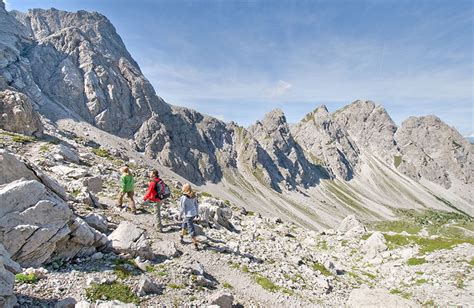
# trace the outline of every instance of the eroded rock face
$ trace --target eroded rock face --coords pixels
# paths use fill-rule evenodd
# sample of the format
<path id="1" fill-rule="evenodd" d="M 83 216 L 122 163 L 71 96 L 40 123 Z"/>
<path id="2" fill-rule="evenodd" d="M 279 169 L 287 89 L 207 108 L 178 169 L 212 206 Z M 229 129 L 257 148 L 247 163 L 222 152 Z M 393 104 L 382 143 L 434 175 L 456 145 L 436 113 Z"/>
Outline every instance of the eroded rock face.
<path id="1" fill-rule="evenodd" d="M 125 137 L 131 136 L 151 114 L 167 112 L 169 108 L 155 93 L 152 87 L 126 49 L 121 39 L 108 19 L 101 14 L 82 11 L 71 13 L 52 9 L 48 10 L 34 9 L 25 14 L 17 14 L 16 18 L 22 22 L 30 35 L 37 43 L 23 56 L 29 59 L 33 80 L 48 98 L 65 106 L 75 112 L 85 120 L 106 131 Z"/>
<path id="2" fill-rule="evenodd" d="M 396 133 L 395 138 L 398 144 L 401 153 L 396 164 L 399 170 L 404 173 L 415 179 L 424 178 L 428 180 L 439 184 L 447 188 L 451 187 L 452 182 L 454 178 L 459 180 L 466 184 L 470 184 L 474 183 L 474 150 L 470 143 L 458 133 L 454 128 L 450 127 L 434 116 L 427 116 L 425 117 L 411 117 L 402 123 L 401 127 Z"/>
<path id="3" fill-rule="evenodd" d="M 32 104 L 27 96 L 18 92 L 9 90 L 0 91 L 0 128 L 9 131 L 31 136 L 41 136 L 43 127 L 38 114 L 34 109 Z"/>
<path id="4" fill-rule="evenodd" d="M 393 155 L 396 155 L 396 144 L 394 137 L 397 127 L 391 118 L 383 107 L 371 101 L 363 101 L 359 100 L 342 108 L 333 113 L 332 117 L 340 126 L 344 128 L 355 142 L 359 148 L 365 149 L 377 156 L 385 158 L 391 161 Z"/>
<path id="5" fill-rule="evenodd" d="M 261 151 L 257 157 L 258 161 L 263 168 L 260 174 L 255 175 L 270 178 L 269 185 L 277 190 L 281 190 L 280 183 L 285 185 L 287 189 L 294 189 L 297 185 L 310 186 L 314 185 L 320 178 L 325 176 L 321 167 L 308 161 L 302 148 L 296 142 L 293 137 L 285 116 L 280 109 L 276 109 L 265 115 L 263 121 L 258 121 L 248 129 L 249 133 L 261 146 L 265 152 Z"/>
<path id="6" fill-rule="evenodd" d="M 306 115 L 304 119 L 292 128 L 292 132 L 296 140 L 309 155 L 314 163 L 325 165 L 328 170 L 336 177 L 344 180 L 348 180 L 352 179 L 356 170 L 356 167 L 359 162 L 359 150 L 357 146 L 343 127 L 333 120 L 325 105 L 323 105 L 312 112 Z"/>

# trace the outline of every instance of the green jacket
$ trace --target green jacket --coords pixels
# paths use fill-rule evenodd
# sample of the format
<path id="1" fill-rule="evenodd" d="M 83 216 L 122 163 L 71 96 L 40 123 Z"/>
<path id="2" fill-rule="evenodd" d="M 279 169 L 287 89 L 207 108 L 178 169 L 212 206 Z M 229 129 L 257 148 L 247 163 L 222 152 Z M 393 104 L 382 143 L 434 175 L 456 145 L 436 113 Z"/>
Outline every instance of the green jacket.
<path id="1" fill-rule="evenodd" d="M 127 192 L 134 191 L 134 179 L 132 175 L 128 174 L 125 174 L 121 176 L 121 188 L 122 192 Z"/>

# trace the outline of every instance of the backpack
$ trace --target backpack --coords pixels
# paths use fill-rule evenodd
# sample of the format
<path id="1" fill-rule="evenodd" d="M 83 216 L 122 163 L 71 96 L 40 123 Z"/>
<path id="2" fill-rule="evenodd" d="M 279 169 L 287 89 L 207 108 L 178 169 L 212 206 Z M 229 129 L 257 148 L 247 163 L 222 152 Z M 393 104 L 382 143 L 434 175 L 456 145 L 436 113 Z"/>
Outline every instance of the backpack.
<path id="1" fill-rule="evenodd" d="M 159 179 L 159 181 L 155 181 L 155 198 L 159 198 L 157 199 L 163 200 L 170 197 L 171 193 L 169 188 L 168 185 L 165 184 L 163 180 Z"/>

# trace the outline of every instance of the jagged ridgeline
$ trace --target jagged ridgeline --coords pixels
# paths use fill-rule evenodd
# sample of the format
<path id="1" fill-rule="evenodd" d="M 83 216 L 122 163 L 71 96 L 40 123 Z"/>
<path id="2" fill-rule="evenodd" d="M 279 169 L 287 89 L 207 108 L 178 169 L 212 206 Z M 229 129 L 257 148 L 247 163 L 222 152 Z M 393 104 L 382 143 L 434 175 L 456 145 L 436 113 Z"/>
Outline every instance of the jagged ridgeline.
<path id="1" fill-rule="evenodd" d="M 198 185 L 205 185 L 212 193 L 254 210 L 273 215 L 313 228 L 334 226 L 346 215 L 354 213 L 364 220 L 380 220 L 397 216 L 395 208 L 425 209 L 431 208 L 474 215 L 474 165 L 473 146 L 456 131 L 434 116 L 410 117 L 398 128 L 384 108 L 370 101 L 357 101 L 331 114 L 324 105 L 309 113 L 298 123 L 290 126 L 281 110 L 275 110 L 248 128 L 225 122 L 189 109 L 170 105 L 159 97 L 130 54 L 110 21 L 100 13 L 81 11 L 74 13 L 55 10 L 34 9 L 24 13 L 7 11 L 0 1 L 0 113 L 8 115 L 0 119 L 1 128 L 29 135 L 41 135 L 43 122 L 53 123 L 60 130 L 66 130 L 62 123 L 86 122 L 98 131 L 129 140 L 134 151 L 141 152 L 176 174 Z M 92 140 L 106 147 L 114 147 L 107 142 L 113 137 Z M 80 137 L 92 139 L 79 131 L 73 132 Z"/>

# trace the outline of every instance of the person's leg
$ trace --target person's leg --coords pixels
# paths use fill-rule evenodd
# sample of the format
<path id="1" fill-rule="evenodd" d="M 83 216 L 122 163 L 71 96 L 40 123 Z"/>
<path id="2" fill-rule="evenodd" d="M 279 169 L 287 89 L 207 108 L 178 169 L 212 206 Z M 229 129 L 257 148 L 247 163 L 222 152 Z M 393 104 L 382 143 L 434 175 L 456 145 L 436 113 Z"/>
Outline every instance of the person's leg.
<path id="1" fill-rule="evenodd" d="M 198 245 L 196 237 L 195 229 L 194 224 L 194 217 L 189 217 L 187 221 L 189 233 L 191 237 L 193 244 L 196 249 L 198 249 Z"/>
<path id="2" fill-rule="evenodd" d="M 127 195 L 131 201 L 131 208 L 132 212 L 136 213 L 136 207 L 134 199 L 134 193 L 135 192 L 131 191 L 127 193 Z"/>
<path id="3" fill-rule="evenodd" d="M 156 218 L 155 220 L 157 229 L 161 232 L 162 232 L 161 212 L 161 206 L 160 202 L 155 202 L 157 203 L 154 203 L 155 208 L 155 212 Z"/>
<path id="4" fill-rule="evenodd" d="M 122 207 L 123 201 L 123 199 L 125 192 L 121 191 L 120 192 L 118 196 L 118 202 L 117 206 L 120 207 Z"/>

